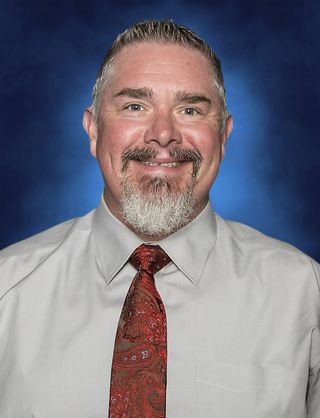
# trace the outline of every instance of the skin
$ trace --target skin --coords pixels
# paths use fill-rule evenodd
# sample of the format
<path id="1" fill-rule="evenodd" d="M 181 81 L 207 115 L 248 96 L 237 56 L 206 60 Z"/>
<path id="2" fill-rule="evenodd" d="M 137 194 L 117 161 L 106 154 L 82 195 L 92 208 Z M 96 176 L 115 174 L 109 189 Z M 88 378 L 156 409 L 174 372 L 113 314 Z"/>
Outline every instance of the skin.
<path id="1" fill-rule="evenodd" d="M 217 175 L 220 163 L 224 155 L 225 145 L 232 128 L 232 118 L 228 118 L 225 129 L 221 132 L 219 121 L 219 107 L 218 94 L 213 82 L 212 71 L 205 57 L 196 50 L 178 45 L 161 44 L 153 42 L 141 42 L 124 47 L 115 58 L 111 72 L 111 76 L 104 90 L 97 119 L 93 116 L 91 107 L 85 110 L 83 122 L 84 128 L 89 136 L 91 153 L 98 160 L 105 183 L 104 197 L 109 208 L 115 217 L 123 222 L 120 209 L 122 168 L 121 156 L 126 151 L 137 148 L 151 148 L 159 152 L 155 158 L 148 158 L 148 162 L 163 163 L 176 162 L 169 155 L 170 150 L 179 148 L 199 151 L 203 158 L 194 189 L 199 204 L 192 215 L 191 221 L 205 206 L 209 197 L 209 191 Z M 183 191 L 191 183 L 192 163 L 180 161 L 176 167 L 146 165 L 139 161 L 128 161 L 127 174 L 132 182 L 136 182 L 144 175 L 174 177 Z M 139 235 L 144 239 L 160 240 L 164 237 L 147 237 Z"/>

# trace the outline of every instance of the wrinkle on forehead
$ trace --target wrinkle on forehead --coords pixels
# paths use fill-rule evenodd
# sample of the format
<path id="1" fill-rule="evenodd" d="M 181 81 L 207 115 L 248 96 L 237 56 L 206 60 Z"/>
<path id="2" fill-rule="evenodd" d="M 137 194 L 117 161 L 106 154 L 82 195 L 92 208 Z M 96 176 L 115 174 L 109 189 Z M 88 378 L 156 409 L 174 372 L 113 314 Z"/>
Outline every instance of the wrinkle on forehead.
<path id="1" fill-rule="evenodd" d="M 113 69 L 112 76 L 127 69 L 142 68 L 144 72 L 167 74 L 173 66 L 183 71 L 183 68 L 189 72 L 191 66 L 191 71 L 195 69 L 200 70 L 203 76 L 207 76 L 211 79 L 213 71 L 207 58 L 199 51 L 193 48 L 177 44 L 161 43 L 153 41 L 146 41 L 125 46 L 114 58 L 111 68 Z"/>

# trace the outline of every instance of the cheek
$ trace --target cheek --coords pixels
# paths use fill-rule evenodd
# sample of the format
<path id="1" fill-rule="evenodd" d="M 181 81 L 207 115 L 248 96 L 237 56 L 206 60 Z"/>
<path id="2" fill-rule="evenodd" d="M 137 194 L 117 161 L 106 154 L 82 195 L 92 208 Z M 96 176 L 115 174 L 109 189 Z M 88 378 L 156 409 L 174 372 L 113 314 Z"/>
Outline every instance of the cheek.
<path id="1" fill-rule="evenodd" d="M 216 129 L 206 125 L 200 128 L 198 127 L 189 130 L 185 132 L 185 138 L 187 138 L 188 144 L 197 149 L 201 154 L 203 158 L 203 165 L 210 165 L 213 161 L 220 160 L 221 152 L 221 139 L 219 134 Z"/>
<path id="2" fill-rule="evenodd" d="M 204 146 L 202 152 L 204 159 L 204 163 L 208 166 L 208 170 L 211 167 L 215 171 L 221 160 L 221 145 L 219 140 L 215 140 L 211 142 L 207 142 Z"/>
<path id="3" fill-rule="evenodd" d="M 203 158 L 198 177 L 196 188 L 200 199 L 208 195 L 211 186 L 214 181 L 217 174 L 221 159 L 221 137 L 217 131 L 210 126 L 205 126 L 194 131 L 192 136 L 190 136 L 189 144 L 200 152 Z"/>
<path id="4" fill-rule="evenodd" d="M 108 156 L 113 162 L 121 157 L 122 153 L 128 149 L 134 147 L 139 144 L 143 135 L 141 127 L 138 127 L 133 123 L 129 121 L 115 121 L 110 123 L 99 132 L 97 147 L 97 153 L 104 157 Z"/>

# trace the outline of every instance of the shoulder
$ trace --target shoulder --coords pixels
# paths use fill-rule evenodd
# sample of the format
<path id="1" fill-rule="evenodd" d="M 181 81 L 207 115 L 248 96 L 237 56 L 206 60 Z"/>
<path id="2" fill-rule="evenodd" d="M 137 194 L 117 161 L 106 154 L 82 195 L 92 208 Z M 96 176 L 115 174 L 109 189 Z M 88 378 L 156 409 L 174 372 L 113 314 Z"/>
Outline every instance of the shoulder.
<path id="1" fill-rule="evenodd" d="M 228 239 L 234 243 L 235 248 L 242 249 L 245 251 L 252 251 L 263 254 L 266 258 L 269 254 L 275 256 L 277 253 L 283 257 L 294 257 L 303 259 L 307 258 L 311 260 L 307 255 L 295 247 L 287 243 L 267 235 L 247 225 L 237 222 L 223 219 L 218 215 L 216 215 L 218 226 L 218 231 Z"/>
<path id="2" fill-rule="evenodd" d="M 320 267 L 318 263 L 310 257 L 292 245 L 266 235 L 255 229 L 246 225 L 237 222 L 225 220 L 216 214 L 218 230 L 222 244 L 229 248 L 231 255 L 238 266 L 244 269 L 253 266 L 256 271 L 279 277 L 283 276 L 287 277 L 291 275 L 292 279 L 299 276 L 299 278 L 306 276 L 311 277 L 319 292 L 320 286 Z"/>
<path id="3" fill-rule="evenodd" d="M 24 240 L 14 244 L 0 251 L 0 298 L 19 283 L 26 278 L 43 263 L 54 253 L 58 251 L 71 237 L 80 236 L 81 231 L 85 231 L 91 228 L 93 211 L 82 217 L 69 220 L 44 231 Z"/>

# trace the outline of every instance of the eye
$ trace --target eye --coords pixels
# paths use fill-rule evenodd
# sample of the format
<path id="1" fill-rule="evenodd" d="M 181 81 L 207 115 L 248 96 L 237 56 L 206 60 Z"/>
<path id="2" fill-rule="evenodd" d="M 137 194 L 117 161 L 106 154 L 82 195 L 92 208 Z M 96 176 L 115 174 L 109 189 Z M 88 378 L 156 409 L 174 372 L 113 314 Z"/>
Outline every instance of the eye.
<path id="1" fill-rule="evenodd" d="M 133 103 L 135 104 L 131 104 L 126 107 L 126 109 L 132 112 L 138 112 L 142 110 L 142 106 L 139 104 Z"/>
<path id="2" fill-rule="evenodd" d="M 183 109 L 183 113 L 188 116 L 193 116 L 198 114 L 199 113 L 196 109 L 191 107 L 186 107 L 188 108 Z"/>

